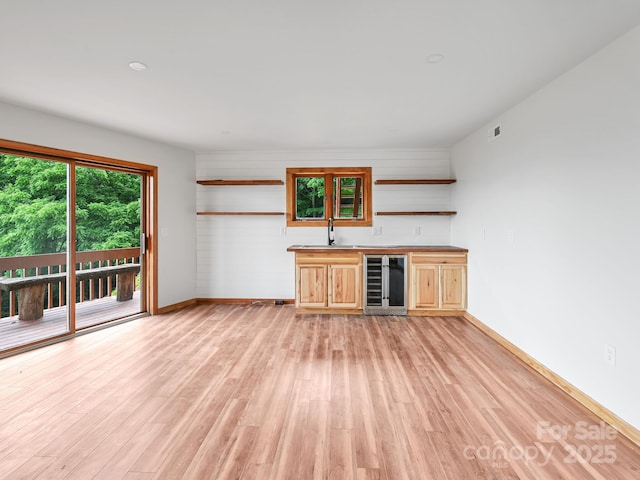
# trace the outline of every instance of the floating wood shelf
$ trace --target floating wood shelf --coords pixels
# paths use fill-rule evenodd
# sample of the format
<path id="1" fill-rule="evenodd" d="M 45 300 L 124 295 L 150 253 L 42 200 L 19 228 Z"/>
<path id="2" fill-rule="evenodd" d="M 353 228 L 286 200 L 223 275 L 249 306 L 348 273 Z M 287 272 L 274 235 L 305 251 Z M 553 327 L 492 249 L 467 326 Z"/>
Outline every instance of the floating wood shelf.
<path id="1" fill-rule="evenodd" d="M 454 215 L 458 213 L 455 211 L 387 211 L 385 212 L 376 212 L 376 215 L 381 216 L 396 216 L 407 215 L 405 216 L 414 215 L 420 215 L 441 216 Z"/>
<path id="2" fill-rule="evenodd" d="M 255 186 L 260 185 L 284 185 L 284 182 L 281 180 L 230 180 L 217 179 L 213 180 L 197 180 L 197 184 L 208 186 L 234 186 L 251 185 Z"/>
<path id="3" fill-rule="evenodd" d="M 375 181 L 375 185 L 445 185 L 455 183 L 457 179 L 380 179 Z M 415 215 L 438 216 L 447 216 L 454 215 L 458 212 L 452 211 L 382 211 L 375 214 L 379 216 L 411 216 Z"/>
<path id="4" fill-rule="evenodd" d="M 456 179 L 388 179 L 384 180 L 380 179 L 375 181 L 375 185 L 387 185 L 396 184 L 400 185 L 413 184 L 433 184 L 435 185 L 440 184 L 451 184 L 456 182 Z"/>
<path id="5" fill-rule="evenodd" d="M 282 216 L 286 214 L 283 212 L 234 212 L 224 211 L 226 212 L 218 211 L 198 211 L 197 215 L 222 216 L 243 216 L 241 215 L 250 216 Z"/>

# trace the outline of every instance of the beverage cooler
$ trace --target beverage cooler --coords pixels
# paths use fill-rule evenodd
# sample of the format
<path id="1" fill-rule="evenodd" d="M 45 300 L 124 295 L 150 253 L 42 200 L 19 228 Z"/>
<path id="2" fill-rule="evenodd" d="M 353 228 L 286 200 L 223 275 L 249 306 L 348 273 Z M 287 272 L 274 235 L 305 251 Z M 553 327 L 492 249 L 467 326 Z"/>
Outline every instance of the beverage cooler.
<path id="1" fill-rule="evenodd" d="M 364 313 L 372 315 L 407 315 L 407 255 L 375 255 L 364 255 Z"/>

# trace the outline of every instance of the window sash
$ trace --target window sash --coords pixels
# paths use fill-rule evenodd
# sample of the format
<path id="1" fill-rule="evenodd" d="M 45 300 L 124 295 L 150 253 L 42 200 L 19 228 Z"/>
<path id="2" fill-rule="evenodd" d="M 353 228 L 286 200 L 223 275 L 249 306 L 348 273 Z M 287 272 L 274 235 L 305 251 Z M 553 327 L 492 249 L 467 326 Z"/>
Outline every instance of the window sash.
<path id="1" fill-rule="evenodd" d="M 371 172 L 371 167 L 357 167 L 351 168 L 338 167 L 334 168 L 287 168 L 287 226 L 317 226 L 325 224 L 331 216 L 334 220 L 334 226 L 368 226 L 372 225 Z M 315 193 L 312 189 L 304 191 L 315 182 L 310 179 L 319 179 L 314 185 L 321 189 Z M 358 206 L 354 216 L 354 203 Z M 302 193 L 306 198 L 299 198 Z M 325 192 L 321 191 L 322 184 Z"/>
<path id="2" fill-rule="evenodd" d="M 297 221 L 312 221 L 325 218 L 326 214 L 326 195 L 325 191 L 326 179 L 324 176 L 296 176 L 295 181 L 295 217 Z"/>
<path id="3" fill-rule="evenodd" d="M 333 176 L 334 188 L 334 196 L 333 194 L 334 210 L 333 215 L 334 219 L 360 219 L 364 216 L 362 187 L 364 182 L 362 176 L 351 176 L 347 177 L 341 176 Z"/>

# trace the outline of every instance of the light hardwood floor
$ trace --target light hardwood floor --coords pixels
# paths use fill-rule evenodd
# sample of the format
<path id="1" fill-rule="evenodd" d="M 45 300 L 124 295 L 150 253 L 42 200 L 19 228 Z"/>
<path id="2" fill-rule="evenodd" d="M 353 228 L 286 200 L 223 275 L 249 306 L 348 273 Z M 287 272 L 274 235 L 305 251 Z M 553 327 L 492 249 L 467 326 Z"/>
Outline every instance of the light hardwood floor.
<path id="1" fill-rule="evenodd" d="M 44 478 L 115 479 L 366 479 L 640 479 L 640 449 L 602 424 L 597 418 L 461 318 L 322 315 L 296 315 L 291 306 L 200 305 L 169 314 L 144 318 L 0 361 L 0 479 Z"/>

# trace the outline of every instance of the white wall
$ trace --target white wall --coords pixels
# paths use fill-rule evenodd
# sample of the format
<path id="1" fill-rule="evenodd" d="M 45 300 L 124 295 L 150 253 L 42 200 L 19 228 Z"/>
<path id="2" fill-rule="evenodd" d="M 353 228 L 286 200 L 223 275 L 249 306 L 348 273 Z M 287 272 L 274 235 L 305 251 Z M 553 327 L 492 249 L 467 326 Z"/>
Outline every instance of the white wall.
<path id="1" fill-rule="evenodd" d="M 158 297 L 159 308 L 194 298 L 196 261 L 195 252 L 195 154 L 188 151 L 39 112 L 0 103 L 0 138 L 68 150 L 158 166 L 158 204 L 160 234 L 158 239 L 159 275 Z"/>
<path id="2" fill-rule="evenodd" d="M 452 221 L 452 244 L 469 248 L 469 312 L 575 386 L 635 426 L 640 429 L 640 315 L 637 308 L 640 291 L 640 81 L 640 28 L 635 29 L 452 148 L 452 170 L 458 181 L 452 192 L 452 203 L 459 213 Z M 604 344 L 616 346 L 618 362 L 614 368 L 604 363 Z M 499 121 L 502 126 L 502 136 L 488 143 L 487 130 Z"/>
<path id="3" fill-rule="evenodd" d="M 285 251 L 292 244 L 324 245 L 327 241 L 326 227 L 286 227 L 285 216 L 199 216 L 197 222 L 198 274 L 197 296 L 203 298 L 274 298 L 293 299 L 295 290 L 294 254 Z M 197 179 L 284 179 L 287 167 L 346 166 L 372 166 L 373 181 L 380 178 L 446 178 L 450 176 L 449 153 L 443 150 L 362 150 L 334 151 L 272 152 L 260 151 L 203 153 L 196 156 Z M 335 235 L 337 244 L 449 244 L 450 217 L 394 217 L 373 215 L 373 226 L 382 228 L 382 235 L 374 235 L 371 227 L 350 228 L 336 226 Z M 286 186 L 197 186 L 197 210 L 240 211 L 286 211 Z M 449 186 L 373 186 L 373 211 L 449 209 Z M 420 235 L 415 234 L 415 226 L 420 226 Z"/>

